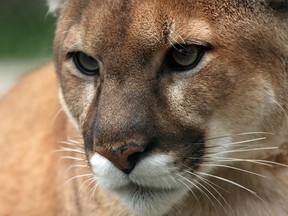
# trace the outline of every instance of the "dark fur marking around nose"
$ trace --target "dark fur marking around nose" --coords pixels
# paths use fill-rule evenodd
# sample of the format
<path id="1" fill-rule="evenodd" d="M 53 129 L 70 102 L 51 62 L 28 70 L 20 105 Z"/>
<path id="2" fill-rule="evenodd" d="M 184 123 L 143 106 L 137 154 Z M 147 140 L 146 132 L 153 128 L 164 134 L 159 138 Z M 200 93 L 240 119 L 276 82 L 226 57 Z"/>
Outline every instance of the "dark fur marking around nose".
<path id="1" fill-rule="evenodd" d="M 268 0 L 269 5 L 274 9 L 277 10 L 287 10 L 288 8 L 288 0 Z"/>
<path id="2" fill-rule="evenodd" d="M 114 164 L 114 166 L 126 173 L 129 173 L 133 169 L 141 154 L 141 153 L 145 151 L 145 147 L 141 146 L 133 145 L 124 145 L 119 148 L 115 150 L 115 149 L 103 147 L 104 146 L 97 146 L 95 150 L 97 153 L 106 158 Z"/>

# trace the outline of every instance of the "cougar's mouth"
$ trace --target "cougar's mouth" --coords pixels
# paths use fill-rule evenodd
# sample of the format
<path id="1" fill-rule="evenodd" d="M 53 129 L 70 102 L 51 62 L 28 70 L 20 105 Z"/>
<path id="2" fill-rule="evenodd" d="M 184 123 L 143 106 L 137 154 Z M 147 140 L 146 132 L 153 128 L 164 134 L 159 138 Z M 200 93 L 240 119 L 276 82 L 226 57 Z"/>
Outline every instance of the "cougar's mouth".
<path id="1" fill-rule="evenodd" d="M 164 215 L 169 212 L 173 205 L 177 203 L 185 194 L 187 191 L 180 187 L 176 188 L 161 188 L 144 186 L 136 184 L 132 182 L 125 186 L 118 189 L 114 190 L 118 195 L 120 199 L 135 215 L 140 216 L 155 216 Z"/>
<path id="2" fill-rule="evenodd" d="M 197 179 L 191 179 L 191 173 L 198 169 L 199 164 L 201 164 L 205 149 L 204 144 L 204 136 L 202 132 L 192 136 L 185 136 L 178 140 L 174 136 L 163 139 L 164 141 L 158 143 L 157 147 L 152 151 L 147 150 L 137 153 L 138 159 L 134 165 L 129 171 L 119 169 L 120 166 L 116 166 L 118 161 L 112 157 L 114 152 L 108 153 L 100 151 L 95 151 L 90 157 L 90 164 L 96 179 L 100 186 L 116 193 L 125 205 L 137 215 L 145 215 L 156 216 L 165 214 L 176 204 L 182 200 L 193 185 L 193 181 L 197 181 Z M 130 151 L 134 150 L 134 144 L 130 147 Z M 129 161 L 129 156 L 121 159 Z M 121 150 L 116 156 L 121 157 Z M 183 149 L 178 149 L 180 144 Z"/>
<path id="3" fill-rule="evenodd" d="M 125 192 L 128 196 L 130 193 L 131 197 L 138 199 L 144 199 L 150 197 L 155 197 L 163 195 L 166 195 L 170 193 L 174 193 L 180 191 L 181 189 L 180 187 L 176 188 L 158 188 L 151 186 L 153 187 L 139 185 L 132 182 L 131 183 L 127 185 L 120 188 L 114 190 L 119 194 L 124 194 Z"/>
<path id="4" fill-rule="evenodd" d="M 177 173 L 176 168 L 170 165 L 174 161 L 172 157 L 162 154 L 160 155 L 150 156 L 140 161 L 136 166 L 131 173 L 127 174 L 118 169 L 108 160 L 100 155 L 96 154 L 91 157 L 90 164 L 96 179 L 102 187 L 115 192 L 126 206 L 138 215 L 163 215 L 169 210 L 171 206 L 180 200 L 184 196 L 187 191 L 180 182 Z M 155 211 L 154 213 L 150 211 Z"/>

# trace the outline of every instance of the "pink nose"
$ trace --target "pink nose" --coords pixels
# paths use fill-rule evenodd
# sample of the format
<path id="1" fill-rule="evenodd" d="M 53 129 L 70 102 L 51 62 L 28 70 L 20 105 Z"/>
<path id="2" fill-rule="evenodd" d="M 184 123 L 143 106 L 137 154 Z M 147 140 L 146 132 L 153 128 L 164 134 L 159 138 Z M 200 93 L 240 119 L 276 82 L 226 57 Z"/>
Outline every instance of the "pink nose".
<path id="1" fill-rule="evenodd" d="M 102 156 L 106 158 L 114 164 L 114 166 L 126 173 L 130 172 L 134 167 L 139 157 L 140 153 L 144 151 L 145 149 L 144 147 L 133 145 L 126 145 L 121 147 L 116 150 L 112 149 L 101 146 L 96 146 L 96 152 Z"/>

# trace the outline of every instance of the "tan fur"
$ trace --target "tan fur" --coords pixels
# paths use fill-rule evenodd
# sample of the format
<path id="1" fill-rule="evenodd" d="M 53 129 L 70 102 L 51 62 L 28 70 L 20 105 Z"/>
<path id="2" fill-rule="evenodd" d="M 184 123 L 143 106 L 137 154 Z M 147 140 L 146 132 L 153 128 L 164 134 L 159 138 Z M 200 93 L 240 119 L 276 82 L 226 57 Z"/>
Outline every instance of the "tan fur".
<path id="1" fill-rule="evenodd" d="M 36 216 L 43 215 L 47 216 L 64 215 L 79 215 L 80 212 L 84 215 L 114 215 L 103 209 L 110 208 L 111 204 L 117 211 L 117 206 L 111 200 L 112 195 L 108 197 L 109 201 L 105 201 L 105 195 L 95 195 L 98 200 L 96 206 L 89 207 L 88 201 L 94 204 L 92 195 L 87 196 L 85 199 L 78 200 L 82 193 L 84 194 L 90 192 L 84 187 L 79 193 L 78 189 L 84 181 L 72 181 L 67 182 L 75 173 L 67 170 L 73 162 L 73 160 L 60 159 L 67 154 L 58 151 L 62 145 L 60 141 L 65 141 L 69 137 L 78 137 L 79 135 L 67 122 L 66 117 L 61 110 L 58 100 L 57 87 L 53 65 L 49 64 L 44 67 L 25 76 L 15 88 L 1 100 L 0 106 L 1 118 L 1 122 L 0 126 L 1 132 L 0 140 L 1 146 L 0 156 L 1 160 L 1 171 L 0 180 L 1 184 L 0 203 L 0 215 L 27 215 Z M 81 174 L 85 173 L 86 170 L 81 169 Z M 35 119 L 41 119 L 41 121 L 35 121 Z M 74 156 L 70 152 L 68 156 Z M 84 203 L 85 208 L 81 209 Z M 102 204 L 105 208 L 101 208 Z"/>
<path id="2" fill-rule="evenodd" d="M 27 75 L 0 102 L 0 216 L 16 215 L 111 216 L 117 215 L 156 216 L 168 215 L 199 216 L 244 216 L 288 216 L 287 126 L 288 122 L 288 79 L 287 75 L 288 55 L 287 10 L 277 11 L 284 1 L 270 1 L 274 11 L 256 1 L 214 0 L 169 1 L 159 0 L 140 1 L 136 0 L 126 1 L 119 0 L 93 1 L 62 0 L 49 2 L 51 9 L 59 14 L 54 47 L 56 71 L 51 63 Z M 92 159 L 97 146 L 118 150 L 125 143 L 148 144 L 150 148 L 144 158 L 160 155 L 158 161 L 166 161 L 163 155 L 173 159 L 169 166 L 147 167 L 147 173 L 158 167 L 162 171 L 172 167 L 185 178 L 176 179 L 187 191 L 176 200 L 169 200 L 169 204 L 158 209 L 162 201 L 157 194 L 155 187 L 151 185 L 152 192 L 143 198 L 143 210 L 139 189 L 135 190 L 136 195 L 123 202 L 123 192 L 106 190 L 103 183 L 92 182 Z M 167 51 L 174 45 L 183 41 L 200 45 L 210 45 L 214 47 L 206 53 L 197 68 L 185 72 L 169 71 L 162 67 Z M 69 57 L 69 52 L 83 51 L 100 61 L 100 76 L 87 78 L 79 73 Z M 105 179 L 118 185 L 124 180 L 118 171 L 119 179 Z M 238 143 L 250 139 L 260 139 L 239 147 Z M 64 114 L 63 108 L 74 123 L 75 129 Z M 203 157 L 196 146 L 202 141 Z M 225 162 L 216 156 L 235 159 Z M 61 99 L 63 109 L 58 101 L 58 93 Z M 196 185 L 190 182 L 198 178 Z M 200 156 L 202 161 L 194 162 Z"/>

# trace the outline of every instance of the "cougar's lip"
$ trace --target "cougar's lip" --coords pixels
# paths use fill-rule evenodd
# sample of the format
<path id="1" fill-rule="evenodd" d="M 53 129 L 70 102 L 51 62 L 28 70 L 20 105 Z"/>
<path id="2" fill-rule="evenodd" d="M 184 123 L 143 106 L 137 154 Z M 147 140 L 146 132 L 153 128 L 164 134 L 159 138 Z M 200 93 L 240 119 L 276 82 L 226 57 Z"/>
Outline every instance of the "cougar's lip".
<path id="1" fill-rule="evenodd" d="M 177 170 L 173 165 L 173 157 L 166 154 L 154 155 L 142 159 L 129 174 L 125 173 L 118 169 L 107 159 L 95 153 L 90 160 L 90 164 L 97 181 L 101 186 L 116 193 L 121 201 L 133 212 L 137 215 L 145 216 L 148 215 L 154 216 L 163 215 L 168 212 L 171 206 L 181 200 L 187 192 L 187 187 L 186 189 L 178 178 L 178 174 Z"/>
<path id="2" fill-rule="evenodd" d="M 128 196 L 135 197 L 141 197 L 145 198 L 154 197 L 159 197 L 164 196 L 167 194 L 178 192 L 182 188 L 158 188 L 154 187 L 144 186 L 131 182 L 131 183 L 127 185 L 114 190 L 116 193 L 121 194 L 127 194 Z"/>
<path id="3" fill-rule="evenodd" d="M 155 194 L 157 193 L 174 192 L 181 189 L 181 185 L 165 186 L 163 188 L 163 184 L 160 188 L 159 186 L 154 184 L 154 185 L 148 183 L 144 184 L 141 181 L 141 176 L 137 177 L 137 179 L 133 178 L 133 179 L 128 175 L 130 174 L 125 174 L 127 178 L 117 186 L 116 186 L 113 188 L 108 188 L 111 190 L 117 192 L 122 191 L 120 192 L 129 191 L 133 191 L 136 193 L 143 194 L 147 194 L 151 193 Z M 168 177 L 163 175 L 163 178 Z M 160 181 L 163 183 L 164 182 L 158 179 L 158 181 Z M 120 179 L 119 179 L 120 181 L 122 180 Z"/>
<path id="4" fill-rule="evenodd" d="M 91 158 L 91 166 L 96 178 L 100 183 L 102 185 L 108 189 L 112 190 L 123 189 L 128 187 L 126 186 L 132 186 L 140 188 L 150 188 L 153 190 L 166 191 L 172 190 L 179 187 L 179 183 L 174 179 L 178 177 L 176 176 L 172 177 L 173 173 L 175 173 L 175 169 L 168 165 L 173 162 L 173 158 L 169 156 L 165 155 L 156 155 L 148 157 L 145 159 L 141 160 L 129 174 L 123 172 L 118 169 L 107 159 L 100 155 L 96 154 Z"/>

